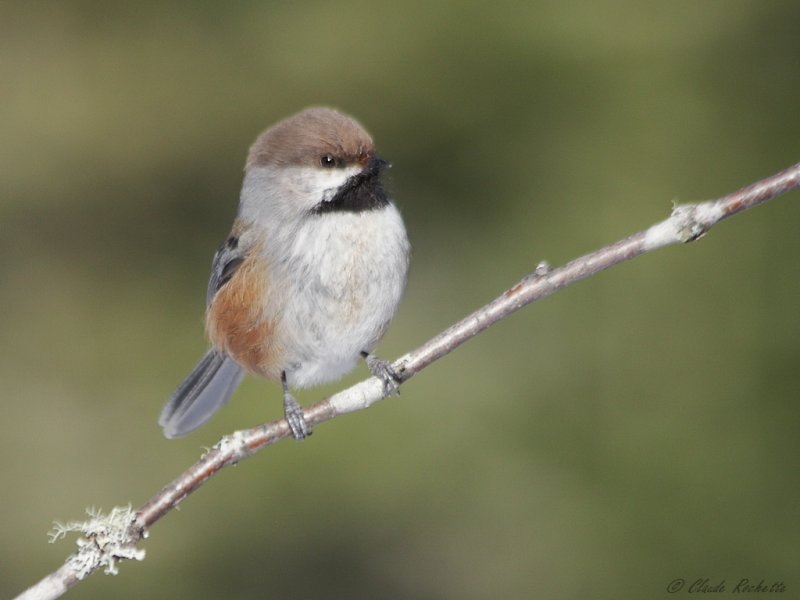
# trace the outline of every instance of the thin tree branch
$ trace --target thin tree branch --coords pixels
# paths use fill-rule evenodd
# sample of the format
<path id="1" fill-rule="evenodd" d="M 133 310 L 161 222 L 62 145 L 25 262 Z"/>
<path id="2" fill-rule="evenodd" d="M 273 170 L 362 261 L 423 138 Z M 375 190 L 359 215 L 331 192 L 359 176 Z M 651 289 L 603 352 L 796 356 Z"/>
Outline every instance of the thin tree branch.
<path id="1" fill-rule="evenodd" d="M 800 163 L 783 171 L 716 200 L 674 207 L 669 219 L 554 269 L 542 263 L 530 274 L 492 301 L 393 363 L 393 367 L 404 382 L 437 360 L 497 322 L 523 307 L 610 267 L 661 247 L 697 240 L 723 219 L 765 202 L 800 186 Z M 249 429 L 240 431 L 224 437 L 198 461 L 136 511 L 128 522 L 119 541 L 115 536 L 121 532 L 104 522 L 102 544 L 90 525 L 72 526 L 86 533 L 78 553 L 71 556 L 63 566 L 18 597 L 27 599 L 56 598 L 100 566 L 114 564 L 125 558 L 143 558 L 133 549 L 154 524 L 225 466 L 234 464 L 291 434 L 284 418 Z M 384 397 L 383 383 L 373 377 L 318 402 L 305 410 L 305 417 L 309 424 L 316 426 L 344 414 L 369 407 Z M 96 553 L 99 546 L 106 557 L 96 564 L 74 559 L 88 546 Z M 118 544 L 108 544 L 107 539 L 115 539 Z"/>

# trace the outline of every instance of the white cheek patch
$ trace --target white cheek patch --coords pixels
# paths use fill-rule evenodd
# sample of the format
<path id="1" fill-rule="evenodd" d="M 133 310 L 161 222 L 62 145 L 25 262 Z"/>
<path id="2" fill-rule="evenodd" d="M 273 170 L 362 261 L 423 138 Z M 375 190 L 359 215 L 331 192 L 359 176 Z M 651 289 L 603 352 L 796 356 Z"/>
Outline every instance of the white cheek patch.
<path id="1" fill-rule="evenodd" d="M 244 220 L 268 224 L 277 221 L 284 223 L 301 217 L 322 202 L 330 202 L 335 196 L 339 188 L 352 176 L 361 170 L 357 167 L 326 169 L 319 168 L 262 166 L 252 168 L 246 173 L 241 197 L 240 215 Z"/>

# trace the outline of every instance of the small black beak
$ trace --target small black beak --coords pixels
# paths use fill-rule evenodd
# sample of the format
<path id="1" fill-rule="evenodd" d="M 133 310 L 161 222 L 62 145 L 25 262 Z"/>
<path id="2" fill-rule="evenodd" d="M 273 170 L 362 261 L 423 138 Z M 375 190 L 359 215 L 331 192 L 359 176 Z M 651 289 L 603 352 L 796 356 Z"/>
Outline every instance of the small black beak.
<path id="1" fill-rule="evenodd" d="M 391 167 L 391 163 L 390 163 L 379 156 L 374 154 L 369 160 L 365 169 L 364 168 L 364 173 L 371 176 L 376 176 L 380 174 L 383 170 Z"/>

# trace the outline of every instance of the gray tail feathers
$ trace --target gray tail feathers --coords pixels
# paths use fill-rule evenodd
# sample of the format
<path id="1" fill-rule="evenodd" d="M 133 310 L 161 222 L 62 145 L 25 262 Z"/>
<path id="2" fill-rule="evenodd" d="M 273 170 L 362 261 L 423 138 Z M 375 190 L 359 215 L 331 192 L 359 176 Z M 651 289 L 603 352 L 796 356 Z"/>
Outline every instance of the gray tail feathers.
<path id="1" fill-rule="evenodd" d="M 173 394 L 161 412 L 159 422 L 167 439 L 185 435 L 199 427 L 211 418 L 216 411 L 229 400 L 245 373 L 232 359 L 221 354 L 212 348 Z"/>

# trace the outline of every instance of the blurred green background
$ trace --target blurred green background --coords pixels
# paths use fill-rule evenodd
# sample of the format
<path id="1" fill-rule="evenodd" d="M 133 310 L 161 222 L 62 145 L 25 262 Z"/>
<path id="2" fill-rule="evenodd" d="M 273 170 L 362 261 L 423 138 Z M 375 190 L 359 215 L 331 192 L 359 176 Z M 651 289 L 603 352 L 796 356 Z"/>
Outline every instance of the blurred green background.
<path id="1" fill-rule="evenodd" d="M 155 420 L 164 401 L 205 350 L 202 319 L 210 258 L 234 219 L 246 148 L 264 127 L 310 104 L 335 105 L 363 121 L 393 165 L 390 183 L 409 228 L 415 251 L 406 299 L 378 353 L 393 359 L 512 285 L 543 258 L 556 265 L 666 218 L 672 204 L 719 196 L 800 160 L 800 6 L 797 2 L 723 1 L 655 3 L 621 0 L 610 2 L 278 2 L 3 3 L 0 24 L 0 371 L 5 390 L 0 431 L 0 597 L 10 597 L 62 563 L 75 541 L 46 544 L 51 521 L 81 518 L 86 506 L 141 505 L 224 433 L 280 416 L 278 386 L 249 379 L 212 424 L 179 442 L 164 440 Z M 125 564 L 116 578 L 96 574 L 69 594 L 77 598 L 675 598 L 665 590 L 673 579 L 724 581 L 729 592 L 741 578 L 786 582 L 786 598 L 800 595 L 800 435 L 800 234 L 800 192 L 725 222 L 697 244 L 656 252 L 583 282 L 513 316 L 408 382 L 401 397 L 322 426 L 308 443 L 285 442 L 219 475 L 152 530 L 145 563 Z M 307 404 L 367 375 L 363 367 L 339 385 L 298 393 Z"/>

